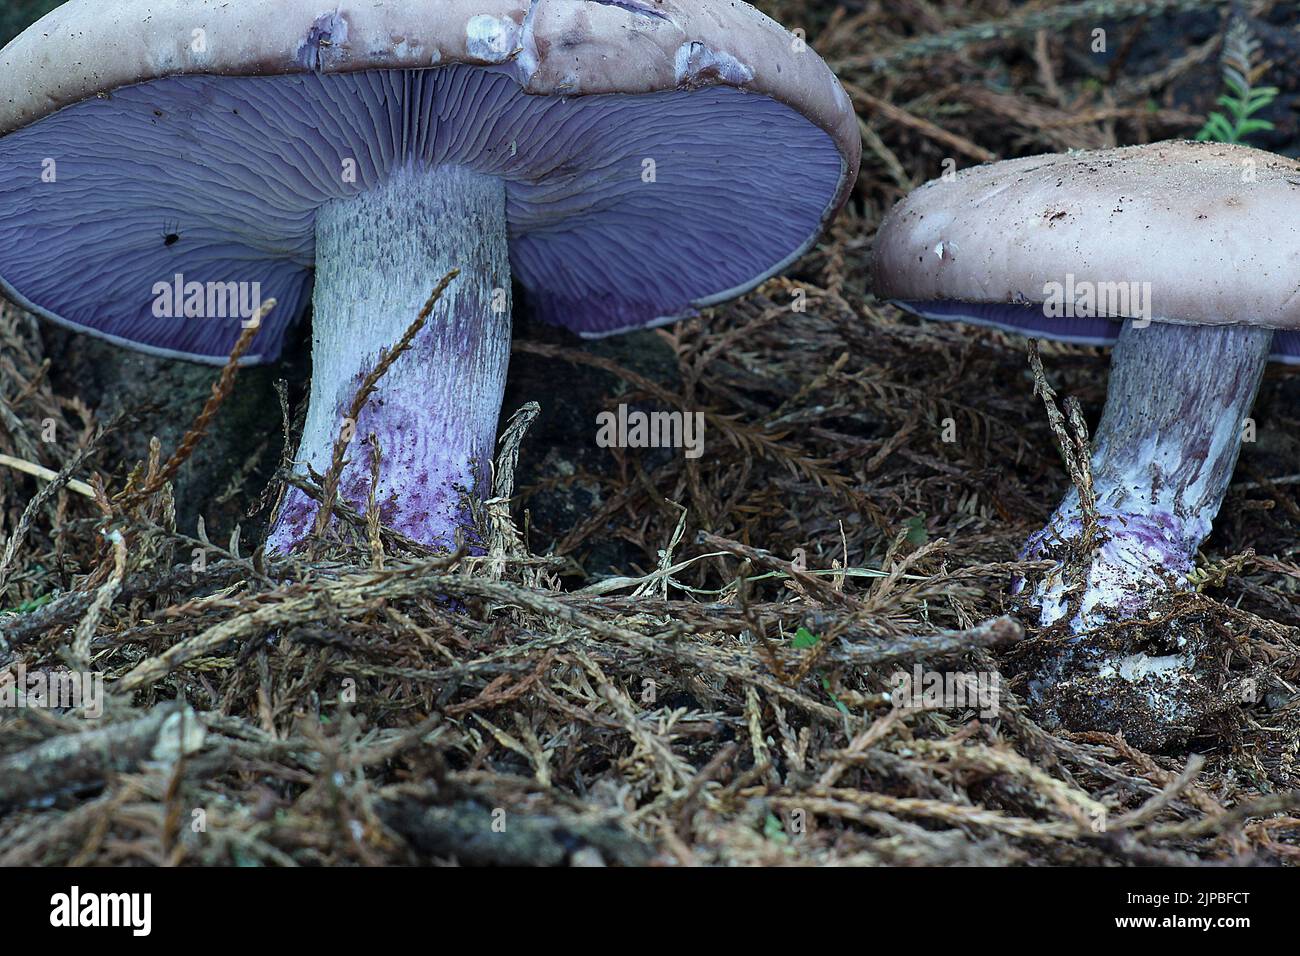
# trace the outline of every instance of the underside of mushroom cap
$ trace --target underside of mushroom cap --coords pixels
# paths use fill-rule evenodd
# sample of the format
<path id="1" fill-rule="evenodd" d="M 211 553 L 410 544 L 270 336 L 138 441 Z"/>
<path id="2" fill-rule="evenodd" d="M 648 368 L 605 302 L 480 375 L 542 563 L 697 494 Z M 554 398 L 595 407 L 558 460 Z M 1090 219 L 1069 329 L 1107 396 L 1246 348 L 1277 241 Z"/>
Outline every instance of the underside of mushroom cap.
<path id="1" fill-rule="evenodd" d="M 931 320 L 960 322 L 1026 336 L 1088 346 L 1108 347 L 1116 344 L 1124 320 L 1098 316 L 1048 317 L 1040 305 L 1018 305 L 976 302 L 928 302 L 896 300 L 894 304 L 914 315 Z M 1273 336 L 1270 360 L 1286 364 L 1300 364 L 1300 332 L 1277 330 Z"/>
<path id="2" fill-rule="evenodd" d="M 512 270 L 538 317 L 592 337 L 668 322 L 746 291 L 787 266 L 808 248 L 845 199 L 857 173 L 859 144 L 847 98 L 827 67 L 777 24 L 742 4 L 568 0 L 425 4 L 384 0 L 322 15 L 314 2 L 123 2 L 108 10 L 86 0 L 72 0 L 0 52 L 0 75 L 16 79 L 0 111 L 0 245 L 0 291 L 46 318 L 147 351 L 219 364 L 241 331 L 237 322 L 187 321 L 156 313 L 159 283 L 210 288 L 237 280 L 279 303 L 254 340 L 247 361 L 272 361 L 310 294 L 316 208 L 372 188 L 407 165 L 460 165 L 505 181 Z"/>
<path id="3" fill-rule="evenodd" d="M 882 224 L 875 243 L 873 269 L 876 295 L 901 301 L 918 315 L 967 321 L 1089 344 L 1113 344 L 1123 317 L 1181 324 L 1243 324 L 1284 330 L 1300 328 L 1300 162 L 1245 147 L 1212 143 L 1168 142 L 1119 149 L 1030 157 L 973 168 L 926 184 L 897 205 Z M 1061 315 L 1043 309 L 1053 292 L 1088 290 L 1092 307 Z M 1274 347 L 1277 357 L 1297 362 L 1300 350 L 1296 335 L 1280 334 Z"/>

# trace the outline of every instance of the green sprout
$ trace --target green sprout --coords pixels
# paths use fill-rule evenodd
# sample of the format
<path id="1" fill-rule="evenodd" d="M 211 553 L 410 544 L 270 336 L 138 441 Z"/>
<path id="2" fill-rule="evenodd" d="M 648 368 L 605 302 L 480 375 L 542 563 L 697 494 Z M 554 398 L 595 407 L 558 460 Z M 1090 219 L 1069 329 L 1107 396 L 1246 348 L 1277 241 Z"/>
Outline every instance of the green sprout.
<path id="1" fill-rule="evenodd" d="M 907 530 L 906 540 L 917 547 L 928 543 L 928 534 L 925 524 L 926 515 L 922 513 L 906 520 L 902 523 Z"/>
<path id="2" fill-rule="evenodd" d="M 1225 38 L 1222 70 L 1223 82 L 1227 92 L 1219 96 L 1217 101 L 1226 112 L 1212 111 L 1195 138 L 1199 141 L 1212 141 L 1241 144 L 1249 134 L 1273 130 L 1274 123 L 1253 117 L 1270 105 L 1277 97 L 1279 90 L 1274 86 L 1253 87 L 1251 76 L 1257 72 L 1253 65 L 1258 53 L 1259 43 L 1252 37 L 1244 21 L 1237 20 L 1230 26 Z"/>
<path id="3" fill-rule="evenodd" d="M 796 632 L 795 636 L 792 638 L 790 646 L 794 649 L 808 649 L 816 646 L 819 642 L 819 637 L 811 632 L 806 627 L 800 626 Z"/>
<path id="4" fill-rule="evenodd" d="M 820 637 L 801 625 L 790 642 L 791 649 L 809 649 L 815 647 L 820 641 Z M 828 678 L 822 676 L 821 681 L 823 688 L 836 707 L 845 715 L 852 715 L 848 708 L 833 692 Z"/>
<path id="5" fill-rule="evenodd" d="M 0 608 L 0 613 L 14 613 L 21 614 L 30 613 L 49 603 L 54 597 L 54 593 L 49 593 L 23 603 L 11 608 Z"/>
<path id="6" fill-rule="evenodd" d="M 764 834 L 767 839 L 775 842 L 784 844 L 789 842 L 789 838 L 780 819 L 774 814 L 770 812 L 766 815 L 764 822 Z"/>

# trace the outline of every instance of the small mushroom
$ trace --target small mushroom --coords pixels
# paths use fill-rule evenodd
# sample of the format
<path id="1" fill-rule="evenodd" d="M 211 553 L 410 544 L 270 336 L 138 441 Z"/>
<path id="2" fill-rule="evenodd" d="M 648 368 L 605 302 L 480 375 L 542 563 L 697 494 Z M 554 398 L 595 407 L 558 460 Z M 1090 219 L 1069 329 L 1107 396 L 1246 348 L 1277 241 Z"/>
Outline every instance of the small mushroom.
<path id="1" fill-rule="evenodd" d="M 1300 248 L 1300 163 L 1250 148 L 1210 143 L 1168 142 L 1135 147 L 1024 158 L 974 168 L 918 188 L 888 214 L 876 238 L 873 267 L 875 291 L 919 316 L 993 326 L 1026 335 L 1114 346 L 1107 400 L 1092 446 L 1091 471 L 1097 518 L 1091 548 L 1085 548 L 1084 513 L 1077 487 L 1069 492 L 1043 530 L 1030 537 L 1022 557 L 1060 560 L 1026 595 L 1045 626 L 1060 622 L 1076 636 L 1117 620 L 1148 620 L 1155 596 L 1185 583 L 1225 495 L 1241 445 L 1243 430 L 1269 356 L 1288 361 L 1300 360 L 1296 333 L 1283 331 L 1300 326 L 1296 249 Z M 1178 639 L 1166 654 L 1115 656 L 1076 637 L 1059 662 L 1030 687 L 1037 694 L 1069 672 L 1114 677 L 1144 688 L 1139 698 L 1158 718 L 1176 720 L 1182 715 L 1167 691 L 1192 669 L 1192 651 Z"/>
<path id="2" fill-rule="evenodd" d="M 420 542 L 450 548 L 471 525 L 470 505 L 487 487 L 510 349 L 513 287 L 538 317 L 591 338 L 668 323 L 745 292 L 788 266 L 812 244 L 847 197 L 857 174 L 860 140 L 849 100 L 830 70 L 787 31 L 746 4 L 714 0 L 440 0 L 370 0 L 322 14 L 319 0 L 244 0 L 198 5 L 180 0 L 72 0 L 27 30 L 0 53 L 0 291 L 47 319 L 145 352 L 219 364 L 228 356 L 254 301 L 278 300 L 245 361 L 275 361 L 289 327 L 313 304 L 311 396 L 295 466 L 326 472 L 336 436 L 348 425 L 357 437 L 339 487 L 344 500 L 364 508 L 370 485 L 370 455 L 358 444 L 373 432 L 383 453 L 377 496 L 384 522 Z M 454 267 L 462 272 L 409 352 L 397 359 L 354 424 L 341 421 L 361 381 L 416 317 L 435 283 Z M 270 544 L 289 551 L 308 535 L 316 508 L 295 490 L 280 511 Z"/>

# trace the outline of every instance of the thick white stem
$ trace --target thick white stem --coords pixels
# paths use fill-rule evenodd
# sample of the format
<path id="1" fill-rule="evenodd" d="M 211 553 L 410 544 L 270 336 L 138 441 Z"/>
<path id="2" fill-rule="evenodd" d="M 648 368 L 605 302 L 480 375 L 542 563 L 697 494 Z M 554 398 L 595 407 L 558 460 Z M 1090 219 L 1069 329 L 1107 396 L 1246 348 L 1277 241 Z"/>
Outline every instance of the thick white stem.
<path id="1" fill-rule="evenodd" d="M 311 396 L 295 464 L 298 471 L 327 472 L 337 437 L 345 427 L 354 434 L 339 489 L 343 499 L 364 513 L 371 484 L 372 433 L 382 454 L 377 500 L 384 523 L 423 543 L 452 549 L 459 533 L 475 543 L 469 504 L 486 493 L 510 349 L 510 280 L 503 182 L 459 167 L 408 167 L 396 171 L 385 183 L 354 198 L 327 203 L 317 211 Z M 461 270 L 410 349 L 395 361 L 354 423 L 345 415 L 365 376 L 414 321 L 438 281 L 453 268 Z M 279 514 L 269 545 L 285 553 L 300 544 L 311 531 L 317 508 L 305 495 L 291 489 Z"/>

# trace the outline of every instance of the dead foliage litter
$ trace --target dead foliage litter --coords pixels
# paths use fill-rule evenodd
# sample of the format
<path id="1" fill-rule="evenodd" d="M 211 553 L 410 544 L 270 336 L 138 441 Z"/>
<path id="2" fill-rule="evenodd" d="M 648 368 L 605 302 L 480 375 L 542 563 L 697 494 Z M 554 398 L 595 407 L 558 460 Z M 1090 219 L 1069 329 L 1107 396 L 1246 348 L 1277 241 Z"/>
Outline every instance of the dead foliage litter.
<path id="1" fill-rule="evenodd" d="M 1191 135 L 1214 96 L 1223 4 L 1198 1 L 1011 5 L 1003 2 L 771 3 L 763 8 L 807 36 L 843 77 L 863 120 L 865 172 L 852 206 L 792 276 L 656 336 L 677 370 L 660 379 L 574 345 L 517 341 L 518 353 L 615 376 L 608 403 L 705 412 L 708 444 L 703 458 L 613 449 L 602 467 L 538 468 L 527 430 L 538 409 L 523 407 L 504 430 L 493 497 L 483 507 L 487 554 L 435 555 L 340 501 L 311 559 L 266 557 L 256 539 L 281 486 L 244 482 L 245 525 L 178 529 L 170 479 L 182 462 L 155 441 L 148 460 L 127 466 L 99 452 L 104 430 L 133 428 L 130 417 L 103 423 L 79 399 L 54 391 L 36 320 L 11 309 L 0 313 L 0 455 L 0 510 L 0 677 L 90 669 L 106 676 L 107 707 L 98 721 L 74 709 L 0 708 L 0 864 L 210 864 L 543 863 L 1178 864 L 1211 861 L 1290 863 L 1300 856 L 1298 655 L 1300 385 L 1279 371 L 1267 378 L 1256 412 L 1260 441 L 1247 447 L 1194 591 L 1176 596 L 1170 617 L 1195 618 L 1221 635 L 1225 669 L 1257 681 L 1259 692 L 1169 754 L 1146 754 L 1112 733 L 1050 734 L 1020 704 L 1017 658 L 1038 636 L 1003 603 L 1021 542 L 1049 515 L 1067 480 L 1019 342 L 996 333 L 910 320 L 871 298 L 865 267 L 876 222 L 900 195 L 956 162 Z M 1002 678 L 998 715 L 983 719 L 971 708 L 902 711 L 889 703 L 890 674 L 916 666 Z M 1105 392 L 1105 354 L 1044 343 L 1045 376 L 1095 421 Z M 1244 9 L 1265 47 L 1294 42 L 1296 15 L 1266 1 Z M 590 506 L 567 528 L 533 523 L 535 505 L 580 488 Z M 629 558 L 616 574 L 589 574 L 595 548 L 615 540 Z M 1088 57 L 1092 28 L 1107 27 L 1113 56 Z M 1274 149 L 1296 151 L 1281 103 Z M 323 480 L 294 480 L 319 500 Z M 223 375 L 214 402 L 239 384 Z"/>

